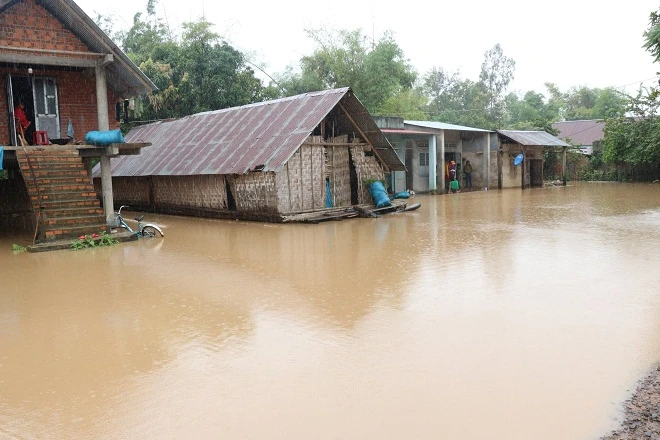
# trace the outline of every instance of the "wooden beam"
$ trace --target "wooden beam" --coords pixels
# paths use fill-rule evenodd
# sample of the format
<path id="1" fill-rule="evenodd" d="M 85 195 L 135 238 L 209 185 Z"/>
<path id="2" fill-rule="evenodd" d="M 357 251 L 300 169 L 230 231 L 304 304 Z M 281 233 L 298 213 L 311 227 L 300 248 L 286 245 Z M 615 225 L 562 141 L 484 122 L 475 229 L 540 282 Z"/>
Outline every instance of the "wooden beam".
<path id="1" fill-rule="evenodd" d="M 339 102 L 339 106 L 355 128 L 360 134 L 365 141 L 368 142 L 368 138 L 361 129 L 349 113 L 345 108 L 341 102 Z M 388 173 L 390 171 L 389 167 L 378 153 L 376 148 L 372 144 L 372 150 L 379 160 L 384 168 Z"/>
<path id="2" fill-rule="evenodd" d="M 53 54 L 68 55 L 85 56 L 89 57 L 98 58 L 106 55 L 105 53 L 89 52 L 77 51 L 55 50 L 51 49 L 29 48 L 25 47 L 13 46 L 0 45 L 0 51 L 5 51 L 28 52 L 32 53 Z"/>
<path id="3" fill-rule="evenodd" d="M 63 57 L 48 55 L 19 54 L 7 53 L 0 53 L 0 63 L 36 65 L 58 66 L 69 67 L 81 67 L 88 68 L 97 66 L 97 60 L 95 59 L 74 58 L 70 57 Z"/>

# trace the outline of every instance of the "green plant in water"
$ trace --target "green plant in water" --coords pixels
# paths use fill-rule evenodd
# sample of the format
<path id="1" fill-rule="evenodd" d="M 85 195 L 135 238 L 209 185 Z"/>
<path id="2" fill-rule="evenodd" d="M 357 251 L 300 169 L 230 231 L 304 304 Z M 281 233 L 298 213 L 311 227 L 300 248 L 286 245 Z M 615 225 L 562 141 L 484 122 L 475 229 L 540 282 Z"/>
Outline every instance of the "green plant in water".
<path id="1" fill-rule="evenodd" d="M 79 250 L 88 248 L 92 248 L 102 246 L 110 246 L 118 243 L 118 241 L 114 239 L 105 232 L 100 233 L 102 234 L 94 234 L 81 236 L 77 239 L 72 242 L 70 246 L 72 250 Z"/>
<path id="2" fill-rule="evenodd" d="M 12 250 L 17 251 L 23 251 L 27 250 L 27 248 L 23 246 L 15 244 L 12 244 Z"/>

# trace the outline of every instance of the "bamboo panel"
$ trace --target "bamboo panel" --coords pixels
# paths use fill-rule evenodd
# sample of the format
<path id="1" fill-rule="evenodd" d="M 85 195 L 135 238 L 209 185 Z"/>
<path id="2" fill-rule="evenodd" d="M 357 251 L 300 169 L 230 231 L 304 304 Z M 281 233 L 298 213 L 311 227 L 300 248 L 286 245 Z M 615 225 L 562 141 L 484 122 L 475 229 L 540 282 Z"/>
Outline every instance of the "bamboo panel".
<path id="1" fill-rule="evenodd" d="M 115 200 L 120 200 L 125 203 L 132 204 L 149 204 L 150 184 L 150 177 L 113 177 L 112 181 L 113 187 L 113 196 Z M 100 185 L 96 192 L 100 194 Z M 94 179 L 99 181 L 100 184 L 100 179 Z"/>
<path id="2" fill-rule="evenodd" d="M 155 205 L 160 205 L 201 208 L 214 209 L 227 209 L 226 179 L 224 175 L 196 175 L 194 176 L 153 176 L 153 196 Z M 148 190 L 146 191 L 147 197 L 143 202 L 148 204 Z"/>
<path id="3" fill-rule="evenodd" d="M 235 187 L 234 196 L 236 202 L 237 210 L 241 211 L 262 212 L 277 212 L 278 208 L 278 197 L 275 173 L 271 172 L 264 173 L 260 172 L 256 172 L 243 175 L 236 178 L 234 183 Z"/>

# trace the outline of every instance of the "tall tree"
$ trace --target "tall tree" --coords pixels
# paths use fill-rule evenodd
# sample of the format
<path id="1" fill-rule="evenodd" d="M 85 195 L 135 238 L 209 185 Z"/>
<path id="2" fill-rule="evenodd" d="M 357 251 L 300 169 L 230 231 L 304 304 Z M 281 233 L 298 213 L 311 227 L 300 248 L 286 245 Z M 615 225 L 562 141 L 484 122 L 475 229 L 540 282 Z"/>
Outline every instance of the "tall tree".
<path id="1" fill-rule="evenodd" d="M 496 128 L 502 121 L 505 101 L 504 99 L 507 88 L 514 76 L 515 68 L 515 62 L 512 58 L 506 57 L 499 43 L 486 52 L 484 56 L 484 60 L 482 64 L 479 79 L 485 90 L 488 108 L 488 117 L 492 128 Z"/>
<path id="2" fill-rule="evenodd" d="M 300 73 L 294 73 L 291 69 L 277 80 L 284 88 L 287 96 L 303 92 L 338 87 L 351 87 L 363 104 L 373 113 L 379 113 L 390 98 L 413 87 L 417 74 L 396 42 L 391 32 L 387 32 L 376 42 L 370 41 L 361 29 L 336 31 L 318 30 L 307 30 L 308 37 L 314 41 L 317 47 L 311 55 L 302 57 L 300 64 Z"/>

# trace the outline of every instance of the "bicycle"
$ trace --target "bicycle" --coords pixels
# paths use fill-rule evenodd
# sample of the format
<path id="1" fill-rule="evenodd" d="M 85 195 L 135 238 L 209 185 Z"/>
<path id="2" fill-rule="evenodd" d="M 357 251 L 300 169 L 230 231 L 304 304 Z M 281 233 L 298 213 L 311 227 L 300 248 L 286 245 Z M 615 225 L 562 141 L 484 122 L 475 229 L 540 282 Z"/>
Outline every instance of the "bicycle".
<path id="1" fill-rule="evenodd" d="M 129 207 L 123 204 L 115 214 L 107 219 L 108 225 L 113 228 L 123 228 L 130 232 L 135 234 L 139 237 L 148 238 L 158 236 L 163 237 L 165 236 L 160 227 L 150 223 L 142 223 L 144 216 L 134 218 L 137 223 L 137 230 L 133 230 L 125 221 L 121 214 L 121 210 Z"/>

